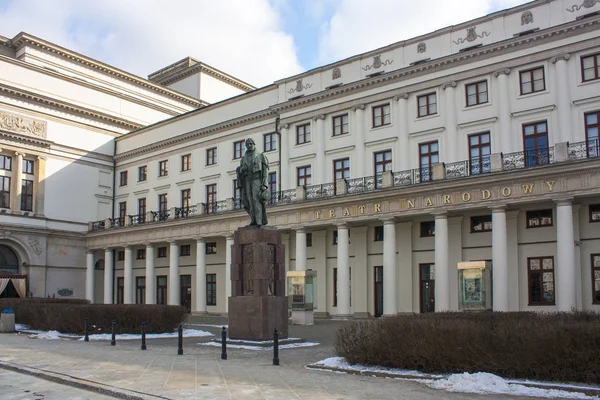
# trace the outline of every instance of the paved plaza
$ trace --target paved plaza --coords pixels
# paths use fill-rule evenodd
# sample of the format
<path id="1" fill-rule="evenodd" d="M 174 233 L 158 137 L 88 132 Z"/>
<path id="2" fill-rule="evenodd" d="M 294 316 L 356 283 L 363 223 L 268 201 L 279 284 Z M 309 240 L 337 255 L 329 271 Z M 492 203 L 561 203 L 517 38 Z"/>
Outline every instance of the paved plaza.
<path id="1" fill-rule="evenodd" d="M 410 399 L 520 399 L 516 397 L 490 396 L 452 393 L 434 390 L 418 382 L 319 371 L 306 369 L 305 365 L 335 356 L 333 346 L 336 331 L 345 321 L 320 320 L 313 326 L 290 326 L 290 337 L 299 337 L 321 343 L 317 346 L 280 350 L 280 366 L 272 366 L 272 350 L 228 349 L 228 360 L 220 360 L 220 348 L 198 345 L 212 338 L 185 338 L 183 356 L 177 356 L 177 338 L 148 340 L 148 349 L 141 352 L 139 340 L 120 341 L 113 347 L 106 341 L 53 340 L 31 339 L 28 335 L 4 334 L 0 336 L 0 361 L 3 367 L 0 371 L 0 399 L 98 399 L 110 397 L 134 399 L 241 399 L 245 400 L 264 399 Z M 186 327 L 206 330 L 218 335 L 222 324 L 227 324 L 227 318 L 190 316 Z M 45 383 L 32 376 L 14 372 L 18 370 L 27 374 L 39 375 L 54 381 Z M 58 385 L 64 387 L 62 396 L 56 397 Z M 76 389 L 72 386 L 86 388 L 95 392 Z M 47 397 L 37 397 L 32 393 L 43 394 Z M 39 392 L 34 385 L 40 385 Z"/>

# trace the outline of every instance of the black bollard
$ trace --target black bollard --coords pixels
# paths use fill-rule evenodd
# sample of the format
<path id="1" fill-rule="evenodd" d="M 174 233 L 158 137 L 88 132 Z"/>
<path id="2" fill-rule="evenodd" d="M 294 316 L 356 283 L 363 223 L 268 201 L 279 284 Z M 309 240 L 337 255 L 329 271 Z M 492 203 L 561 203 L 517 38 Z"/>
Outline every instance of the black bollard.
<path id="1" fill-rule="evenodd" d="M 112 331 L 111 342 L 111 346 L 115 346 L 116 344 L 116 320 L 113 320 L 112 323 Z"/>
<path id="2" fill-rule="evenodd" d="M 279 343 L 278 338 L 279 340 L 279 334 L 277 329 L 274 329 L 273 349 L 274 353 L 273 354 L 273 365 L 278 366 L 279 364 Z"/>
<path id="3" fill-rule="evenodd" d="M 180 324 L 178 331 L 178 355 L 183 355 L 183 338 L 182 327 Z"/>
<path id="4" fill-rule="evenodd" d="M 84 332 L 84 342 L 89 342 L 89 337 L 88 333 L 89 327 L 89 320 L 87 319 L 85 319 Z"/>
<path id="5" fill-rule="evenodd" d="M 141 350 L 146 350 L 146 324 L 147 323 L 143 322 L 141 328 L 141 337 L 142 339 Z"/>
<path id="6" fill-rule="evenodd" d="M 226 328 L 224 326 L 222 329 L 222 348 L 221 359 L 223 360 L 227 360 L 226 344 L 227 336 Z"/>

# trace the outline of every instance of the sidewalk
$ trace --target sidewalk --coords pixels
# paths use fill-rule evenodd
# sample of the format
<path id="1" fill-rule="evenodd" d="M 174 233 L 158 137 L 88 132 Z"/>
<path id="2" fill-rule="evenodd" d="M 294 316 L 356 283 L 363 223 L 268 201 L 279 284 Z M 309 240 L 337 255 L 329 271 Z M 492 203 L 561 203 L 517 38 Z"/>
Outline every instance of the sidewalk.
<path id="1" fill-rule="evenodd" d="M 290 326 L 290 337 L 300 337 L 321 343 L 320 346 L 280 350 L 280 366 L 272 366 L 272 350 L 260 350 L 228 349 L 228 360 L 220 360 L 220 348 L 196 345 L 211 338 L 189 338 L 184 341 L 184 355 L 177 356 L 177 338 L 148 340 L 148 350 L 140 351 L 140 341 L 118 341 L 114 347 L 108 342 L 88 342 L 67 339 L 55 340 L 30 339 L 27 335 L 0 334 L 0 363 L 2 367 L 42 376 L 58 382 L 94 390 L 114 397 L 136 399 L 278 399 L 411 399 L 487 399 L 500 398 L 521 399 L 516 397 L 486 396 L 455 393 L 433 390 L 417 382 L 308 370 L 304 366 L 335 355 L 333 349 L 333 338 L 342 321 L 319 321 L 312 327 Z M 226 318 L 191 317 L 186 326 L 219 334 L 221 325 L 226 324 Z"/>

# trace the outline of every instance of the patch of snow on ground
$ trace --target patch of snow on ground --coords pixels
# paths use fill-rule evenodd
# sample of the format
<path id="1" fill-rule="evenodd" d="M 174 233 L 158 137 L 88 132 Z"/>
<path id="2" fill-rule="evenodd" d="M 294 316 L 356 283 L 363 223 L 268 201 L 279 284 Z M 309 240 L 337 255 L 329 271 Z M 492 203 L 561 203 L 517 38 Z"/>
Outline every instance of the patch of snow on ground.
<path id="1" fill-rule="evenodd" d="M 222 325 L 212 324 L 184 324 L 187 326 L 195 326 L 204 327 L 221 328 L 221 330 L 224 326 L 227 330 L 228 326 L 227 324 Z"/>
<path id="2" fill-rule="evenodd" d="M 183 329 L 183 337 L 200 337 L 213 336 L 212 333 L 200 330 L 192 329 Z M 169 332 L 171 333 L 151 334 L 146 334 L 146 339 L 169 338 L 174 338 L 178 337 L 178 332 Z M 141 340 L 141 334 L 116 334 L 116 340 Z M 105 333 L 103 334 L 93 334 L 89 335 L 89 340 L 111 340 L 113 336 L 109 333 Z M 82 336 L 79 340 L 83 340 Z"/>
<path id="3" fill-rule="evenodd" d="M 30 338 L 43 339 L 51 340 L 55 340 L 59 339 L 59 332 L 54 330 L 51 330 L 51 331 L 39 333 L 37 334 L 31 335 Z"/>
<path id="4" fill-rule="evenodd" d="M 335 368 L 354 371 L 377 372 L 381 372 L 393 375 L 408 375 L 418 377 L 422 376 L 431 377 L 441 377 L 441 375 L 427 374 L 414 370 L 395 369 L 391 368 L 371 366 L 367 366 L 359 364 L 351 364 L 346 361 L 344 357 L 331 357 L 326 359 L 313 364 L 313 365 L 317 365 L 331 368 Z"/>
<path id="5" fill-rule="evenodd" d="M 272 351 L 274 347 L 270 346 L 256 346 L 233 344 L 227 344 L 227 348 L 239 349 L 254 350 L 267 350 Z M 316 342 L 302 342 L 300 343 L 295 343 L 280 345 L 278 349 L 284 349 L 306 347 L 316 346 L 320 344 Z M 202 342 L 196 344 L 200 345 L 218 347 L 222 347 L 221 343 L 215 342 Z"/>

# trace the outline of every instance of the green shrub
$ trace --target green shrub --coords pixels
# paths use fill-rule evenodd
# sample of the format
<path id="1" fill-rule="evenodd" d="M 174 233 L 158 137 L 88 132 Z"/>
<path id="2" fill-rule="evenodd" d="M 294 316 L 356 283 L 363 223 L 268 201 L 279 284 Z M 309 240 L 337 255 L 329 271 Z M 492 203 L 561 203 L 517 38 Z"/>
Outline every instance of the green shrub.
<path id="1" fill-rule="evenodd" d="M 72 305 L 77 304 L 90 304 L 90 301 L 85 299 L 73 299 L 51 298 L 4 298 L 0 299 L 0 311 L 10 307 L 15 313 L 15 323 L 30 325 L 31 323 L 30 312 L 31 310 L 47 304 L 68 304 Z"/>
<path id="2" fill-rule="evenodd" d="M 344 357 L 351 363 L 417 370 L 429 373 L 489 372 L 507 378 L 600 383 L 600 314 L 588 312 L 568 313 L 442 313 L 401 316 L 370 321 L 355 321 L 337 331 L 335 349 L 337 354 Z"/>

